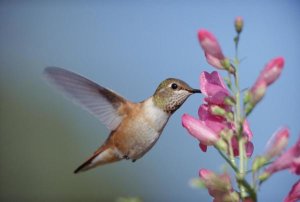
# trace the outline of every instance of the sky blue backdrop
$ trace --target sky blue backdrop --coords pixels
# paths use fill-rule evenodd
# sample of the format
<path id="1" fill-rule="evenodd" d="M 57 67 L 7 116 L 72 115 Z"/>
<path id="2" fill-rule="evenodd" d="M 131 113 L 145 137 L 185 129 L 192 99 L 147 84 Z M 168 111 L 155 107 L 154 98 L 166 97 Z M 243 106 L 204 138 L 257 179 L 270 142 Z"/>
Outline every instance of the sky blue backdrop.
<path id="1" fill-rule="evenodd" d="M 254 135 L 255 155 L 263 152 L 265 144 L 271 134 L 282 125 L 287 125 L 291 130 L 290 146 L 295 142 L 300 132 L 299 93 L 300 81 L 299 77 L 300 9 L 298 1 L 292 1 L 216 1 L 166 1 L 162 2 L 148 1 L 111 1 L 64 3 L 57 1 L 17 2 L 1 1 L 0 6 L 0 165 L 0 201 L 10 201 L 14 199 L 18 201 L 51 201 L 57 199 L 61 201 L 113 201 L 120 196 L 139 196 L 145 201 L 211 201 L 205 190 L 193 190 L 188 185 L 189 179 L 197 176 L 199 168 L 207 168 L 219 171 L 222 160 L 211 147 L 206 154 L 200 152 L 197 141 L 190 137 L 181 125 L 181 115 L 186 112 L 195 116 L 203 97 L 195 94 L 172 117 L 155 147 L 142 159 L 133 164 L 127 161 L 106 166 L 76 176 L 71 172 L 105 140 L 107 131 L 97 120 L 83 110 L 74 105 L 46 84 L 41 77 L 43 69 L 47 66 L 60 66 L 85 76 L 118 92 L 132 101 L 140 101 L 151 95 L 160 81 L 168 77 L 176 77 L 184 80 L 194 87 L 199 87 L 198 79 L 200 72 L 214 70 L 206 62 L 196 36 L 198 28 L 206 28 L 215 34 L 222 46 L 224 53 L 228 56 L 234 56 L 234 46 L 232 40 L 234 35 L 233 22 L 234 18 L 239 15 L 244 16 L 245 26 L 241 39 L 240 56 L 244 58 L 241 68 L 241 87 L 245 88 L 252 85 L 263 66 L 272 58 L 280 55 L 285 57 L 286 63 L 283 73 L 278 82 L 270 87 L 264 100 L 255 110 L 249 119 Z M 286 195 L 292 185 L 299 177 L 286 171 L 276 175 L 262 186 L 259 195 L 260 201 L 281 201 Z"/>

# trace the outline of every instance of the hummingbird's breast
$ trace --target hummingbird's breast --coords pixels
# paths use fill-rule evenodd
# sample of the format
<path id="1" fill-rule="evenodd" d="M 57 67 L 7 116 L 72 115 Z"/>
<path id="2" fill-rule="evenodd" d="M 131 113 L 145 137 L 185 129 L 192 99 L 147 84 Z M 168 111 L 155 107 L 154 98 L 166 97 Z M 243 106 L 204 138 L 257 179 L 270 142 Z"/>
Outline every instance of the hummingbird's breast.
<path id="1" fill-rule="evenodd" d="M 115 136 L 115 141 L 116 145 L 120 151 L 131 159 L 137 159 L 141 157 L 149 150 L 150 150 L 155 143 L 158 139 L 170 116 L 170 115 L 154 105 L 152 98 L 150 98 L 141 103 L 137 103 L 135 107 L 129 112 L 127 117 L 123 121 L 118 129 L 119 134 Z"/>

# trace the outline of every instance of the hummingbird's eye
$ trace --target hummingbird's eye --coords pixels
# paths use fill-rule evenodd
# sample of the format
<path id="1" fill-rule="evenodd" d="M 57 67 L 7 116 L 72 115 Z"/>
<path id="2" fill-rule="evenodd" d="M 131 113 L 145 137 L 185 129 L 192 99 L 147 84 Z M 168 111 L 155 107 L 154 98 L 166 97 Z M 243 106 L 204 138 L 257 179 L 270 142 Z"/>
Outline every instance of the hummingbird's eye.
<path id="1" fill-rule="evenodd" d="M 175 90 L 179 87 L 178 86 L 176 83 L 172 83 L 171 88 Z"/>

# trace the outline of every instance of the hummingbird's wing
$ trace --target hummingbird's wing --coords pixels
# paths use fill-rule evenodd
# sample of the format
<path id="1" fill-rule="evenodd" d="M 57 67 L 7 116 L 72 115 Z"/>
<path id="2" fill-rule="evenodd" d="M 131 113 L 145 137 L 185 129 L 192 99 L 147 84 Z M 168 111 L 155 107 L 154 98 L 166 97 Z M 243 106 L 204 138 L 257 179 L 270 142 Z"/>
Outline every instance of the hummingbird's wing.
<path id="1" fill-rule="evenodd" d="M 125 99 L 119 95 L 79 75 L 70 71 L 57 67 L 47 67 L 44 71 L 45 76 L 53 83 L 59 87 L 69 97 L 76 103 L 79 104 L 88 111 L 100 120 L 108 129 L 112 131 L 116 129 L 122 120 L 122 115 L 118 110 L 120 106 L 126 103 Z"/>

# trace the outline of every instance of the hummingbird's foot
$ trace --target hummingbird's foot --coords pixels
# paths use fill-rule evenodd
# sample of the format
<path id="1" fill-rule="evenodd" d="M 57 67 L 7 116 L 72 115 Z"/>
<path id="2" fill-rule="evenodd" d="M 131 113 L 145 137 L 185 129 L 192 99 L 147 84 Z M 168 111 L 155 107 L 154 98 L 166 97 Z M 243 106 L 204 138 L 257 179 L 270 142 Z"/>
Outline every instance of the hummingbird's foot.
<path id="1" fill-rule="evenodd" d="M 124 155 L 123 158 L 127 160 L 131 159 L 130 158 L 128 155 Z"/>
<path id="2" fill-rule="evenodd" d="M 138 159 L 133 159 L 132 161 L 133 163 Z"/>

